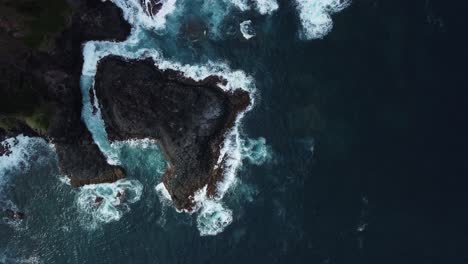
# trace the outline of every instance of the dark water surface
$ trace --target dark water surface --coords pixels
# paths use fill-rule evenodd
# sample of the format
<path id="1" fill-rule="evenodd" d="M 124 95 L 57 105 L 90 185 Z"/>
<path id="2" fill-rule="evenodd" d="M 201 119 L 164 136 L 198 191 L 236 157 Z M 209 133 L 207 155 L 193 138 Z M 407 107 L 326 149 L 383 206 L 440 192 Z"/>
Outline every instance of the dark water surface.
<path id="1" fill-rule="evenodd" d="M 106 224 L 92 231 L 86 229 L 74 203 L 76 192 L 60 181 L 52 153 L 49 162 L 33 165 L 27 173 L 16 175 L 13 200 L 28 213 L 28 219 L 17 229 L 0 224 L 0 253 L 11 258 L 0 258 L 0 263 L 14 263 L 13 258 L 34 261 L 34 255 L 42 263 L 315 263 L 320 264 L 349 263 L 468 263 L 468 187 L 467 66 L 466 15 L 468 4 L 462 1 L 398 0 L 355 0 L 351 6 L 334 16 L 334 30 L 322 40 L 302 41 L 297 37 L 298 25 L 295 7 L 287 1 L 280 1 L 280 9 L 269 19 L 257 18 L 257 36 L 248 41 L 236 36 L 211 42 L 208 47 L 216 46 L 216 50 L 208 51 L 206 47 L 196 47 L 185 55 L 189 58 L 218 57 L 228 61 L 233 69 L 241 69 L 254 76 L 259 93 L 256 108 L 247 114 L 242 130 L 250 137 L 264 137 L 273 150 L 273 160 L 260 166 L 246 164 L 238 174 L 242 183 L 224 198 L 234 213 L 234 222 L 217 236 L 200 237 L 194 216 L 176 213 L 171 207 L 163 207 L 154 191 L 160 175 L 147 175 L 147 169 L 161 166 L 143 158 L 151 154 L 142 154 L 129 176 L 140 180 L 144 187 L 142 198 L 119 221 Z"/>

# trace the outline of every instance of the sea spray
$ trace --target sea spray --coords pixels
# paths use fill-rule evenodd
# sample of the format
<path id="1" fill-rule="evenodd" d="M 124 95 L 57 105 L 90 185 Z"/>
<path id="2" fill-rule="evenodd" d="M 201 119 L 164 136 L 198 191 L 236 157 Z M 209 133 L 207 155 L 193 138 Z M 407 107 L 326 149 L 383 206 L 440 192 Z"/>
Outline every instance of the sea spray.
<path id="1" fill-rule="evenodd" d="M 8 138 L 1 142 L 0 143 L 1 147 L 7 151 L 0 156 L 0 209 L 5 208 L 15 210 L 19 210 L 11 200 L 7 192 L 7 190 L 13 175 L 17 174 L 19 172 L 17 171 L 24 172 L 28 171 L 33 163 L 42 163 L 49 160 L 50 156 L 53 152 L 54 146 L 48 143 L 42 138 L 25 136 L 21 134 L 15 137 Z"/>
<path id="2" fill-rule="evenodd" d="M 82 73 L 81 84 L 83 99 L 83 109 L 82 116 L 95 141 L 110 163 L 117 164 L 122 164 L 118 147 L 128 143 L 109 142 L 99 107 L 99 98 L 94 100 L 97 113 L 93 114 L 91 102 L 89 95 L 89 89 L 94 89 L 94 77 L 96 73 L 98 61 L 104 57 L 112 54 L 131 59 L 138 59 L 151 58 L 160 70 L 171 69 L 182 72 L 184 76 L 199 81 L 213 75 L 222 77 L 227 82 L 219 83 L 219 87 L 226 91 L 232 91 L 236 89 L 242 89 L 249 92 L 251 96 L 251 104 L 245 112 L 239 114 L 233 127 L 225 134 L 225 140 L 222 145 L 217 167 L 223 165 L 223 180 L 217 184 L 217 196 L 209 199 L 206 195 L 196 194 L 198 207 L 192 212 L 199 210 L 198 226 L 202 235 L 213 235 L 222 231 L 232 220 L 232 211 L 226 208 L 221 204 L 221 200 L 226 192 L 236 181 L 236 172 L 242 163 L 243 155 L 239 126 L 244 114 L 250 110 L 254 104 L 255 98 L 255 87 L 253 78 L 249 76 L 240 70 L 231 70 L 227 63 L 219 61 L 208 61 L 202 64 L 196 65 L 183 64 L 175 61 L 166 59 L 159 50 L 147 45 L 142 38 L 144 28 L 160 29 L 165 27 L 166 20 L 148 20 L 148 17 L 141 8 L 135 7 L 135 1 L 114 0 L 114 2 L 124 11 L 125 17 L 133 26 L 132 33 L 126 41 L 117 43 L 109 41 L 91 41 L 86 43 L 83 50 L 84 61 Z M 105 221 L 118 220 L 122 215 L 111 207 L 103 207 L 107 209 L 96 214 Z M 169 196 L 162 183 L 156 187 L 161 196 L 167 199 Z M 90 198 L 82 198 L 81 200 L 89 199 L 83 205 L 88 204 Z M 164 5 L 175 3 L 166 1 Z M 266 3 L 264 0 L 257 3 Z M 88 206 L 82 207 L 90 210 Z"/>
<path id="3" fill-rule="evenodd" d="M 251 20 L 247 20 L 240 23 L 240 30 L 244 38 L 248 40 L 256 35 L 255 32 L 255 31 L 252 25 L 252 21 Z"/>
<path id="4" fill-rule="evenodd" d="M 333 21 L 330 15 L 341 11 L 350 5 L 351 0 L 296 0 L 296 5 L 299 15 L 300 22 L 302 27 L 300 33 L 300 37 L 305 40 L 316 39 L 320 39 L 327 35 L 331 31 L 333 27 Z"/>
<path id="5" fill-rule="evenodd" d="M 266 142 L 266 138 L 261 137 L 257 139 L 245 138 L 242 142 L 242 153 L 243 157 L 253 164 L 260 165 L 272 159 L 272 150 L 270 146 Z"/>
<path id="6" fill-rule="evenodd" d="M 76 198 L 76 203 L 79 210 L 83 215 L 83 225 L 89 229 L 95 229 L 100 226 L 101 223 L 107 223 L 120 220 L 124 214 L 130 211 L 130 205 L 140 200 L 142 194 L 143 188 L 142 184 L 136 180 L 123 179 L 113 183 L 93 184 L 81 187 Z"/>

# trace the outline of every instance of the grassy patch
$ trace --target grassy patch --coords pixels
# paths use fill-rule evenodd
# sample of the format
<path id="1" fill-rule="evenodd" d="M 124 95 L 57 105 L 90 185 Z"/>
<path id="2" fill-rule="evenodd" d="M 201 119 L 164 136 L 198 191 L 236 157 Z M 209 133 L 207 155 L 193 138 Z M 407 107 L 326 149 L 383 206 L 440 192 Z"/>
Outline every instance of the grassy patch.
<path id="1" fill-rule="evenodd" d="M 0 117 L 0 128 L 7 130 L 11 130 L 17 126 L 18 122 L 22 122 L 29 126 L 32 129 L 41 134 L 45 134 L 47 131 L 52 117 L 54 113 L 54 106 L 49 103 L 44 103 L 39 106 L 35 108 L 32 112 L 22 113 L 18 113 L 8 114 Z"/>

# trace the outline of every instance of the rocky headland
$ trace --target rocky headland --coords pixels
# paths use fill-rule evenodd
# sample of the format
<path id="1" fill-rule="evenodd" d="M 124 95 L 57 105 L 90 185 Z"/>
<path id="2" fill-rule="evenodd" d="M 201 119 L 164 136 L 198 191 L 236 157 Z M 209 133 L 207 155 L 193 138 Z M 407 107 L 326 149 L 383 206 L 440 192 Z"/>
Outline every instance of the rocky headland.
<path id="1" fill-rule="evenodd" d="M 216 191 L 216 185 L 222 178 L 223 164 L 218 164 L 218 158 L 220 154 L 220 147 L 224 141 L 226 132 L 234 126 L 238 114 L 246 109 L 250 103 L 249 93 L 240 89 L 233 92 L 223 91 L 217 84 L 224 81 L 214 75 L 199 82 L 184 77 L 180 72 L 169 70 L 163 71 L 157 68 L 151 59 L 141 60 L 128 60 L 114 56 L 109 56 L 99 62 L 95 82 L 95 89 L 108 135 L 110 140 L 124 140 L 130 138 L 150 138 L 158 141 L 169 163 L 169 167 L 163 177 L 163 181 L 172 198 L 176 208 L 189 210 L 194 206 L 191 198 L 196 191 L 207 185 L 209 194 L 213 195 Z"/>
<path id="2" fill-rule="evenodd" d="M 0 2 L 1 15 L 0 24 L 0 139 L 21 134 L 33 136 L 40 136 L 55 144 L 61 172 L 70 177 L 72 186 L 80 186 L 91 183 L 111 182 L 123 177 L 125 173 L 121 167 L 109 165 L 96 145 L 81 118 L 82 98 L 80 88 L 80 78 L 83 60 L 82 55 L 82 43 L 91 40 L 110 40 L 121 41 L 127 38 L 131 27 L 122 17 L 121 11 L 111 3 L 94 0 L 71 1 L 57 0 L 50 1 L 10 0 Z M 38 32 L 37 24 L 43 25 L 42 32 Z M 51 8 L 57 13 L 49 13 Z M 55 26 L 45 27 L 51 23 Z"/>
<path id="3" fill-rule="evenodd" d="M 82 49 L 84 42 L 91 40 L 107 40 L 122 41 L 126 39 L 131 29 L 129 24 L 123 19 L 121 11 L 109 1 L 91 0 L 55 0 L 41 2 L 28 0 L 5 0 L 0 3 L 0 92 L 0 140 L 20 134 L 43 137 L 55 145 L 61 172 L 70 178 L 73 187 L 96 183 L 113 182 L 126 176 L 123 167 L 109 165 L 94 141 L 81 118 L 82 102 L 80 79 L 83 64 Z M 235 124 L 238 114 L 246 109 L 250 103 L 249 94 L 241 89 L 231 92 L 223 91 L 217 84 L 226 81 L 214 75 L 201 81 L 185 78 L 181 72 L 157 69 L 152 60 L 128 60 L 110 55 L 99 62 L 95 83 L 96 93 L 110 140 L 120 140 L 149 138 L 158 140 L 169 164 L 163 180 L 177 209 L 193 209 L 193 196 L 196 191 L 208 185 L 208 195 L 216 194 L 216 185 L 223 177 L 223 161 L 218 162 L 221 147 L 227 133 Z M 142 0 L 141 4 L 146 13 L 153 17 L 161 8 L 161 2 L 153 0 Z M 37 32 L 36 23 L 63 23 L 58 26 L 41 28 L 42 32 Z M 6 147 L 0 150 L 0 155 L 8 155 L 10 150 Z M 52 5 L 56 13 L 48 12 Z"/>

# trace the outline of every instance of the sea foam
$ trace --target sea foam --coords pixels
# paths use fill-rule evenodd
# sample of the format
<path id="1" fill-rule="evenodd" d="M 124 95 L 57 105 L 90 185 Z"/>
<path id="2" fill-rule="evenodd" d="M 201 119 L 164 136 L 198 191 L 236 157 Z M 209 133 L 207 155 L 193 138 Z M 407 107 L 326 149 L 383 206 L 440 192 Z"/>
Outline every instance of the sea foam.
<path id="1" fill-rule="evenodd" d="M 164 28 L 166 23 L 167 16 L 174 12 L 176 6 L 177 0 L 161 0 L 162 6 L 158 13 L 153 16 L 145 12 L 140 4 L 140 0 L 110 0 L 115 4 L 123 11 L 124 18 L 130 23 L 134 25 L 138 24 L 147 28 L 148 29 L 160 30 Z"/>
<path id="2" fill-rule="evenodd" d="M 350 5 L 351 0 L 296 0 L 296 4 L 299 16 L 301 22 L 302 28 L 300 32 L 300 37 L 307 40 L 314 39 L 320 39 L 327 35 L 331 31 L 333 27 L 333 22 L 331 16 L 333 14 L 339 12 Z"/>
<path id="3" fill-rule="evenodd" d="M 252 22 L 251 20 L 247 20 L 240 23 L 240 30 L 244 38 L 248 40 L 249 39 L 255 36 L 255 30 L 253 29 Z"/>
<path id="4" fill-rule="evenodd" d="M 84 214 L 83 223 L 86 228 L 93 229 L 97 228 L 102 223 L 107 223 L 120 220 L 124 214 L 130 211 L 130 205 L 140 200 L 142 194 L 143 188 L 142 184 L 136 180 L 123 179 L 112 183 L 94 184 L 82 186 L 77 194 L 76 201 L 77 207 L 79 208 L 80 212 Z"/>
<path id="5" fill-rule="evenodd" d="M 238 89 L 242 89 L 250 93 L 252 103 L 246 111 L 239 114 L 233 127 L 226 133 L 224 142 L 221 147 L 217 166 L 223 166 L 223 180 L 217 184 L 217 197 L 207 197 L 206 189 L 198 191 L 193 198 L 197 206 L 190 213 L 198 212 L 197 224 L 201 235 L 214 235 L 223 231 L 225 227 L 232 222 L 232 211 L 224 207 L 221 200 L 225 194 L 236 181 L 236 173 L 242 164 L 243 154 L 247 153 L 243 148 L 239 130 L 239 126 L 244 114 L 250 110 L 254 103 L 256 90 L 253 78 L 240 70 L 232 70 L 226 62 L 209 60 L 201 64 L 184 64 L 165 58 L 159 50 L 153 47 L 146 45 L 142 28 L 152 28 L 156 29 L 165 27 L 165 21 L 148 21 L 142 10 L 135 6 L 133 1 L 113 0 L 117 5 L 124 10 L 125 17 L 133 26 L 132 33 L 125 42 L 99 41 L 90 41 L 86 43 L 83 50 L 84 62 L 82 71 L 81 84 L 83 99 L 83 109 L 82 116 L 95 141 L 110 163 L 121 164 L 122 160 L 117 146 L 124 144 L 133 144 L 128 142 L 109 142 L 99 107 L 99 98 L 94 98 L 95 106 L 98 110 L 96 114 L 92 113 L 92 107 L 88 89 L 94 89 L 94 78 L 96 73 L 98 61 L 108 55 L 116 55 L 130 59 L 138 59 L 151 58 L 159 69 L 170 69 L 182 72 L 184 76 L 199 81 L 213 75 L 222 77 L 227 82 L 220 82 L 217 86 L 226 91 L 232 91 Z M 103 222 L 117 220 L 121 217 L 121 213 L 109 206 L 113 203 L 106 202 L 102 212 L 95 213 Z M 89 206 L 90 199 L 95 196 L 87 187 L 86 194 L 79 199 L 82 208 L 86 210 L 97 210 Z M 170 195 L 162 182 L 156 188 L 161 200 L 170 204 Z M 242 1 L 232 3 L 240 9 L 244 8 Z M 259 4 L 265 4 L 265 1 L 258 1 Z M 261 9 L 266 12 L 271 9 Z M 152 26 L 152 22 L 158 24 Z"/>
<path id="6" fill-rule="evenodd" d="M 0 143 L 3 147 L 8 149 L 8 152 L 1 156 L 0 157 L 0 209 L 7 208 L 17 210 L 16 206 L 9 198 L 7 194 L 7 188 L 13 175 L 19 170 L 24 173 L 29 170 L 32 162 L 40 163 L 51 156 L 45 155 L 50 153 L 39 153 L 43 150 L 53 150 L 53 145 L 47 143 L 44 139 L 36 137 L 30 137 L 22 135 L 18 135 L 18 136 L 6 139 Z"/>
<path id="7" fill-rule="evenodd" d="M 34 150 L 41 146 L 48 146 L 45 140 L 41 138 L 24 136 L 25 135 L 19 135 L 16 137 L 8 138 L 0 143 L 1 145 L 10 149 L 11 153 L 1 156 L 0 157 L 0 180 L 1 182 L 1 177 L 5 177 L 9 173 L 19 168 L 23 170 L 29 169 L 30 164 L 29 162 L 31 157 L 34 153 Z"/>
<path id="8" fill-rule="evenodd" d="M 255 7 L 258 12 L 263 15 L 267 14 L 271 15 L 274 12 L 279 8 L 279 6 L 276 0 L 255 0 Z"/>

